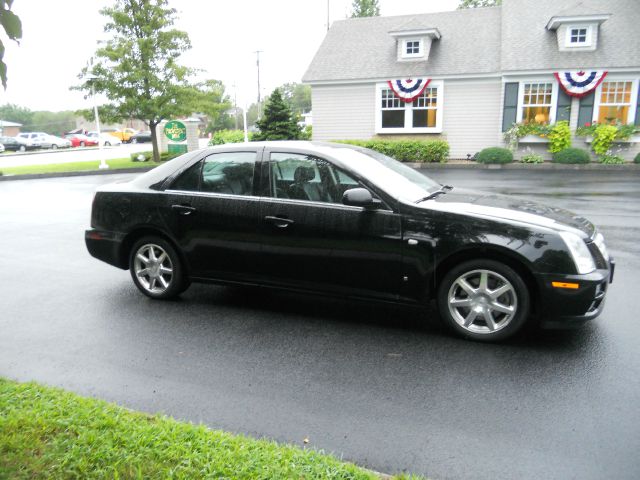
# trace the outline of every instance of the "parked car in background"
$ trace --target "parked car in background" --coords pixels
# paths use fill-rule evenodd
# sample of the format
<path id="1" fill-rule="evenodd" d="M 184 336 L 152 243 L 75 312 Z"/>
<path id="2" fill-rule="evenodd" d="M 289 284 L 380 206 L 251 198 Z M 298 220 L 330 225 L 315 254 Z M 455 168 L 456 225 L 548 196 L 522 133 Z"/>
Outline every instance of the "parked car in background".
<path id="1" fill-rule="evenodd" d="M 601 232 L 587 219 L 556 207 L 549 207 L 521 198 L 467 190 L 441 185 L 398 161 L 377 152 L 351 145 L 305 142 L 254 142 L 247 144 L 230 144 L 187 153 L 129 182 L 100 187 L 93 200 L 91 227 L 84 235 L 90 255 L 130 272 L 135 285 L 143 294 L 158 300 L 177 296 L 193 282 L 257 285 L 363 299 L 374 299 L 425 306 L 435 300 L 444 323 L 457 335 L 483 341 L 504 340 L 535 319 L 548 328 L 568 328 L 592 320 L 602 312 L 614 269 Z"/>
<path id="2" fill-rule="evenodd" d="M 47 135 L 46 143 L 50 146 L 45 148 L 55 149 L 62 148 L 69 148 L 72 146 L 72 142 L 70 140 L 59 137 L 52 135 Z"/>
<path id="3" fill-rule="evenodd" d="M 0 145 L 0 153 L 3 153 L 5 150 L 5 148 L 3 144 L 1 142 Z"/>
<path id="4" fill-rule="evenodd" d="M 17 137 L 23 139 L 28 146 L 35 148 L 49 148 L 51 144 L 47 140 L 48 133 L 40 132 L 25 132 L 17 134 Z"/>
<path id="5" fill-rule="evenodd" d="M 98 142 L 97 138 L 92 138 L 82 134 L 70 134 L 65 136 L 65 138 L 71 141 L 72 147 L 98 146 Z"/>
<path id="6" fill-rule="evenodd" d="M 151 131 L 141 131 L 131 136 L 130 141 L 132 143 L 140 143 L 151 142 Z"/>
<path id="7" fill-rule="evenodd" d="M 101 132 L 99 137 L 101 142 L 103 146 L 117 146 L 122 144 L 122 141 L 117 137 L 112 135 L 108 132 Z M 98 140 L 98 131 L 91 131 L 86 135 L 90 138 Z"/>
<path id="8" fill-rule="evenodd" d="M 124 143 L 128 143 L 133 135 L 134 135 L 138 132 L 134 129 L 130 128 L 123 128 L 125 129 L 118 130 L 111 132 L 107 132 L 108 134 L 118 138 Z"/>
<path id="9" fill-rule="evenodd" d="M 0 138 L 0 143 L 4 144 L 5 150 L 20 151 L 25 152 L 23 151 L 30 150 L 40 148 L 39 146 L 35 146 L 32 144 L 28 144 L 23 138 L 17 137 L 8 137 L 4 136 Z"/>

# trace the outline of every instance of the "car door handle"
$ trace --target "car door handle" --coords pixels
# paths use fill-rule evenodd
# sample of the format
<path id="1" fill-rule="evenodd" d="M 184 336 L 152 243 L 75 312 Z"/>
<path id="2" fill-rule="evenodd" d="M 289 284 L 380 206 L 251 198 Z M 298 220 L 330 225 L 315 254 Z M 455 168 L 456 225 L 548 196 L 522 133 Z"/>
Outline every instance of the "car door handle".
<path id="1" fill-rule="evenodd" d="M 295 222 L 291 219 L 285 217 L 273 216 L 264 216 L 265 220 L 271 223 L 278 228 L 284 229 L 285 228 L 294 223 Z"/>
<path id="2" fill-rule="evenodd" d="M 196 212 L 196 208 L 192 207 L 188 205 L 183 205 L 173 204 L 175 205 L 171 205 L 172 210 L 173 210 L 180 214 L 185 216 L 190 215 L 195 212 Z"/>

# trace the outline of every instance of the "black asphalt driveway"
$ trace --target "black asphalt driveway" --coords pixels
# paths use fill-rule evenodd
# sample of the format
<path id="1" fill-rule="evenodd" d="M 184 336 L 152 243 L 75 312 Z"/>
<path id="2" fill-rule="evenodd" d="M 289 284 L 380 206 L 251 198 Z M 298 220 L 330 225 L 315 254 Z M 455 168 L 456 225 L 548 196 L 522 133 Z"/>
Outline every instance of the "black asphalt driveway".
<path id="1" fill-rule="evenodd" d="M 441 170 L 426 172 L 443 183 L 519 195 L 565 207 L 587 216 L 600 226 L 619 265 L 603 316 L 581 330 L 565 332 L 535 332 L 501 345 L 478 344 L 453 338 L 440 328 L 434 314 L 424 323 L 420 311 L 249 289 L 193 285 L 178 302 L 156 302 L 138 294 L 128 274 L 89 257 L 84 246 L 83 233 L 88 224 L 92 192 L 100 184 L 130 177 L 121 175 L 0 182 L 0 375 L 24 381 L 34 380 L 150 412 L 160 412 L 216 428 L 298 444 L 307 436 L 312 446 L 380 471 L 422 473 L 434 479 L 640 479 L 640 198 L 640 175 L 635 172 Z"/>

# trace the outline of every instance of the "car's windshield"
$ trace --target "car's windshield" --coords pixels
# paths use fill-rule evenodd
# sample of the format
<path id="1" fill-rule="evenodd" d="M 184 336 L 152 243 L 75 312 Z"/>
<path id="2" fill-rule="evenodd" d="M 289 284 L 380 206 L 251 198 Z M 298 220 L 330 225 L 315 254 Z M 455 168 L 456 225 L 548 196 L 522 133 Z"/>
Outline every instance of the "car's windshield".
<path id="1" fill-rule="evenodd" d="M 349 168 L 366 178 L 397 199 L 402 199 L 409 202 L 413 202 L 432 193 L 441 187 L 438 183 L 396 160 L 383 154 L 368 149 L 358 148 L 341 148 L 339 158 L 344 159 L 348 164 Z"/>

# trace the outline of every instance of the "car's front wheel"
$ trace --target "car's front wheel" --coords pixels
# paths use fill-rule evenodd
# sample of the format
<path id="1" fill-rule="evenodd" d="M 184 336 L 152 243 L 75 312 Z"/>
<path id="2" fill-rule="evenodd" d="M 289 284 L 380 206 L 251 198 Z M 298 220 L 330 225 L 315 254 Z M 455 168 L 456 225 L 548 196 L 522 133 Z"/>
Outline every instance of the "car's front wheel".
<path id="1" fill-rule="evenodd" d="M 524 281 L 516 271 L 503 263 L 491 260 L 472 260 L 460 264 L 449 271 L 444 277 L 438 289 L 438 305 L 441 317 L 450 328 L 461 336 L 482 341 L 496 341 L 505 339 L 516 333 L 525 323 L 529 315 L 530 294 Z"/>
<path id="2" fill-rule="evenodd" d="M 130 263 L 130 270 L 133 281 L 139 290 L 146 295 L 155 299 L 167 299 L 172 298 L 184 291 L 185 282 L 183 269 L 181 261 L 177 253 L 171 244 L 159 237 L 144 237 L 136 242 L 131 250 Z"/>
<path id="3" fill-rule="evenodd" d="M 51 150 L 52 149 L 54 150 L 58 148 L 57 144 L 52 144 L 51 146 Z"/>
<path id="4" fill-rule="evenodd" d="M 26 147 L 25 145 L 21 145 L 19 148 L 20 153 L 21 152 L 25 152 L 26 151 Z"/>

